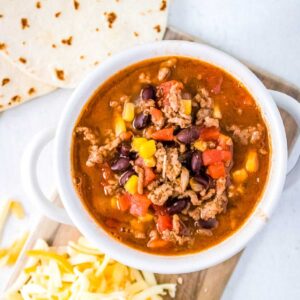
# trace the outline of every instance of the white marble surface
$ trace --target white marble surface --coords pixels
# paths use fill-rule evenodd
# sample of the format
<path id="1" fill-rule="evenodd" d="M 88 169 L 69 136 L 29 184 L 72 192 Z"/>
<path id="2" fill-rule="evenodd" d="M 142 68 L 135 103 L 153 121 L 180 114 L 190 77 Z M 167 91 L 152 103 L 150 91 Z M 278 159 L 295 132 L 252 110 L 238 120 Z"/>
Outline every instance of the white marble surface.
<path id="1" fill-rule="evenodd" d="M 300 0 L 266 0 L 262 1 L 254 0 L 215 0 L 211 1 L 187 0 L 183 1 L 174 0 L 171 8 L 169 23 L 174 26 L 199 37 L 245 61 L 250 62 L 291 82 L 300 87 Z M 294 185 L 284 191 L 281 201 L 273 217 L 265 228 L 249 245 L 245 251 L 235 272 L 223 296 L 223 300 L 300 299 L 300 227 L 299 223 L 300 209 L 300 203 L 299 199 L 300 187 L 296 180 L 300 173 L 300 163 L 292 174 Z M 24 148 L 35 133 L 46 127 L 55 127 L 65 103 L 70 95 L 71 90 L 60 90 L 51 94 L 1 114 L 0 115 L 0 200 L 9 197 L 16 197 L 24 203 L 28 217 L 23 221 L 9 220 L 9 225 L 4 234 L 3 245 L 6 245 L 31 224 L 38 214 L 23 191 L 20 176 L 20 161 Z M 44 153 L 39 168 L 41 182 L 45 191 L 48 195 L 53 187 L 53 178 L 51 168 L 51 146 Z M 0 272 L 0 285 L 8 276 L 10 270 L 6 272 Z"/>

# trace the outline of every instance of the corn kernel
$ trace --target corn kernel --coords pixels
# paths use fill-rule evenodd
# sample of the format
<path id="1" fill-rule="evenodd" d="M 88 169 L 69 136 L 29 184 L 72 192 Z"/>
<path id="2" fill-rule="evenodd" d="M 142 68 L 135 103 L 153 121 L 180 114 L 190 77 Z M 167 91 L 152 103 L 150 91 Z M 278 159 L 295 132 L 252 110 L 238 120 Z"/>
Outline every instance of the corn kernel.
<path id="1" fill-rule="evenodd" d="M 124 105 L 122 116 L 123 120 L 128 121 L 126 122 L 130 122 L 133 121 L 135 113 L 134 108 L 135 110 L 135 107 L 133 103 L 128 102 L 127 101 Z"/>
<path id="2" fill-rule="evenodd" d="M 137 193 L 138 185 L 138 176 L 136 175 L 132 175 L 128 180 L 125 185 L 124 187 L 127 192 L 131 194 L 135 194 Z"/>
<path id="3" fill-rule="evenodd" d="M 12 201 L 11 204 L 11 211 L 13 215 L 19 219 L 23 219 L 25 216 L 24 210 L 22 205 L 21 203 L 16 201 Z"/>
<path id="4" fill-rule="evenodd" d="M 244 182 L 248 177 L 248 175 L 247 171 L 243 168 L 242 169 L 236 170 L 232 173 L 232 177 L 235 182 L 240 183 Z"/>
<path id="5" fill-rule="evenodd" d="M 120 117 L 122 116 L 116 116 L 115 121 L 115 132 L 116 136 L 119 136 L 121 133 L 126 132 L 126 126 L 124 120 Z"/>
<path id="6" fill-rule="evenodd" d="M 139 221 L 144 222 L 149 222 L 153 220 L 153 215 L 152 215 L 148 213 L 147 214 L 143 216 L 139 216 L 138 219 Z"/>
<path id="7" fill-rule="evenodd" d="M 213 117 L 219 119 L 221 119 L 222 118 L 222 114 L 219 106 L 217 103 L 215 103 L 213 109 Z"/>
<path id="8" fill-rule="evenodd" d="M 207 144 L 206 142 L 201 140 L 197 140 L 194 144 L 194 147 L 198 150 L 202 151 L 202 152 L 206 150 L 207 148 Z"/>
<path id="9" fill-rule="evenodd" d="M 135 137 L 134 139 L 133 137 L 132 145 L 132 149 L 137 152 L 139 152 L 140 148 L 143 143 L 147 142 L 147 140 L 148 139 L 144 138 Z"/>
<path id="10" fill-rule="evenodd" d="M 256 151 L 257 150 L 250 150 L 247 155 L 246 162 L 245 166 L 247 171 L 251 173 L 253 173 L 257 171 L 259 167 L 259 164 L 258 155 Z"/>
<path id="11" fill-rule="evenodd" d="M 156 163 L 156 161 L 155 157 L 151 156 L 153 157 L 144 159 L 143 160 L 146 167 L 155 167 Z"/>
<path id="12" fill-rule="evenodd" d="M 189 115 L 191 114 L 192 108 L 192 100 L 182 99 L 180 105 L 181 103 L 181 110 L 184 114 Z"/>
<path id="13" fill-rule="evenodd" d="M 139 155 L 144 159 L 150 158 L 155 154 L 156 150 L 156 145 L 154 140 L 149 140 L 141 145 L 139 151 Z"/>

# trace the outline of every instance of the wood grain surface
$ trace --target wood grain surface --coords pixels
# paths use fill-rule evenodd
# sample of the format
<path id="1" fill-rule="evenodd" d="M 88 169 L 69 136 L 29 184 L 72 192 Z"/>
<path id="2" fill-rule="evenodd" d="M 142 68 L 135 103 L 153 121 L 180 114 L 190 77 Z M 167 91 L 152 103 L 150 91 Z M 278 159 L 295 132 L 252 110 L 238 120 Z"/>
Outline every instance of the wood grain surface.
<path id="1" fill-rule="evenodd" d="M 241 253 L 238 254 L 226 261 L 216 266 L 199 272 L 177 275 L 157 275 L 159 282 L 177 282 L 178 277 L 182 277 L 184 284 L 178 285 L 178 289 L 176 299 L 183 300 L 216 300 L 220 299 L 226 285 L 239 260 Z M 71 226 L 58 224 L 44 217 L 42 217 L 37 223 L 26 245 L 26 249 L 31 248 L 38 238 L 43 238 L 53 245 L 64 245 L 70 240 L 76 240 L 80 235 L 77 229 Z M 300 90 L 281 79 L 273 76 L 253 66 L 249 66 L 256 75 L 260 78 L 267 88 L 283 92 L 291 96 L 300 101 Z M 287 113 L 281 112 L 284 122 L 288 139 L 288 143 L 290 146 L 296 133 L 297 128 L 294 122 Z M 165 39 L 174 39 L 196 41 L 200 41 L 195 38 L 179 32 L 173 29 L 168 29 L 165 35 Z M 6 286 L 7 289 L 16 279 L 20 273 L 25 262 L 25 249 L 16 265 L 13 273 Z M 59 197 L 55 194 L 54 201 L 59 201 Z"/>

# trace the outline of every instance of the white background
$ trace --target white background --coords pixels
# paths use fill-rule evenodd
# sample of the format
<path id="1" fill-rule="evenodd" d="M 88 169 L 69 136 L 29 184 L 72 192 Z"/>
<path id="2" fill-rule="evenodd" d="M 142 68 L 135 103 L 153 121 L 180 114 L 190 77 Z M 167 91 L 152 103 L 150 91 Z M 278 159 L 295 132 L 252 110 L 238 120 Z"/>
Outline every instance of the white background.
<path id="1" fill-rule="evenodd" d="M 300 87 L 300 0 L 196 0 L 174 0 L 170 12 L 169 24 L 196 36 L 244 61 L 249 62 L 285 79 Z M 279 205 L 271 220 L 264 229 L 249 245 L 245 251 L 235 272 L 223 296 L 223 300 L 274 299 L 300 299 L 300 187 L 297 183 L 292 187 L 286 189 L 283 194 Z M 71 92 L 70 90 L 59 90 L 51 94 L 6 112 L 0 114 L 0 200 L 13 196 L 23 202 L 28 216 L 25 221 L 10 220 L 1 245 L 6 245 L 16 237 L 37 218 L 38 213 L 31 204 L 29 198 L 25 195 L 21 185 L 20 170 L 20 161 L 24 149 L 34 134 L 47 127 L 55 127 L 59 119 L 60 114 Z M 48 148 L 40 164 L 41 182 L 45 192 L 49 194 L 53 187 L 53 178 L 51 168 L 51 147 Z M 7 278 L 9 273 L 5 271 L 0 273 L 0 284 Z M 294 179 L 300 176 L 300 163 L 292 175 Z"/>

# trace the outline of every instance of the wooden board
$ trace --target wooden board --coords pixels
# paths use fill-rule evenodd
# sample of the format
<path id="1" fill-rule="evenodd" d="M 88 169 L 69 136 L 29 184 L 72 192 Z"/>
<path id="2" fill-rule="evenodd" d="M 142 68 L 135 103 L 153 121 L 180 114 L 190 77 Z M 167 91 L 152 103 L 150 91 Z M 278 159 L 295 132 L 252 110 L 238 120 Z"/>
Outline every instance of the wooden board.
<path id="1" fill-rule="evenodd" d="M 216 266 L 199 272 L 177 275 L 157 275 L 159 282 L 176 282 L 179 276 L 183 278 L 183 284 L 178 286 L 176 299 L 183 300 L 216 300 L 220 299 L 228 281 L 237 264 L 242 252 L 226 261 Z M 38 238 L 43 238 L 53 245 L 64 245 L 70 240 L 76 240 L 80 235 L 79 231 L 75 228 L 71 226 L 59 224 L 42 216 L 37 222 L 35 229 L 29 239 L 12 275 L 7 283 L 6 288 L 11 286 L 20 273 L 25 262 L 25 250 L 31 248 Z M 263 82 L 267 88 L 281 91 L 292 96 L 300 101 L 300 90 L 281 79 L 273 76 L 253 66 L 249 66 L 254 72 Z M 289 146 L 291 144 L 296 133 L 297 128 L 294 122 L 286 112 L 281 112 L 285 125 Z M 164 39 L 174 39 L 196 41 L 200 41 L 195 38 L 181 33 L 173 29 L 168 29 Z M 59 201 L 58 195 L 54 195 L 54 201 Z"/>

